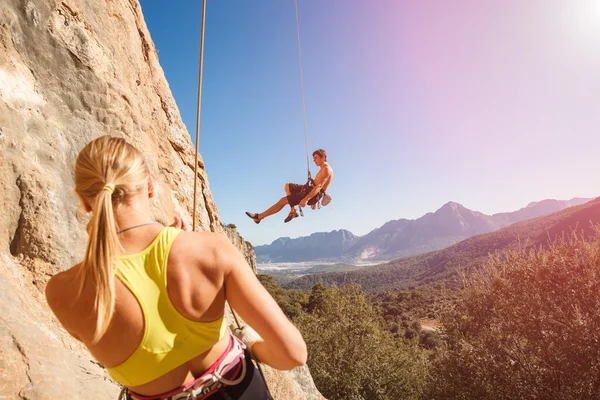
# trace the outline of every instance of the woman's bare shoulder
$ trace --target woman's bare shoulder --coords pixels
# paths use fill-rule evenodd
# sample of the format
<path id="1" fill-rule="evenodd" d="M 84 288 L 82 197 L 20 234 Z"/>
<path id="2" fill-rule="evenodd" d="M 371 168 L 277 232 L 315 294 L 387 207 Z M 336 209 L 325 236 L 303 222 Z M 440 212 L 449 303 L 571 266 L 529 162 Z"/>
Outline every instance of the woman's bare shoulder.
<path id="1" fill-rule="evenodd" d="M 70 268 L 54 275 L 48 282 L 45 289 L 46 299 L 48 304 L 55 315 L 65 328 L 73 335 L 71 324 L 72 309 L 74 304 L 74 300 L 77 296 L 79 288 L 78 275 L 82 264 L 78 264 Z"/>
<path id="2" fill-rule="evenodd" d="M 173 243 L 169 257 L 179 258 L 187 260 L 194 259 L 200 268 L 219 269 L 224 268 L 224 262 L 235 248 L 225 236 L 212 232 L 183 232 L 178 235 L 177 240 Z"/>
<path id="3" fill-rule="evenodd" d="M 180 233 L 174 243 L 173 243 L 171 251 L 183 252 L 184 253 L 190 252 L 192 254 L 185 254 L 188 255 L 194 254 L 197 255 L 201 255 L 209 253 L 219 249 L 220 248 L 222 239 L 220 235 L 212 232 L 184 232 L 186 231 Z"/>
<path id="4" fill-rule="evenodd" d="M 68 269 L 60 272 L 51 277 L 49 281 L 47 282 L 45 290 L 46 296 L 48 303 L 53 310 L 56 307 L 61 306 L 65 298 L 70 298 L 72 291 L 79 285 L 75 285 L 76 279 L 82 264 L 78 264 Z"/>

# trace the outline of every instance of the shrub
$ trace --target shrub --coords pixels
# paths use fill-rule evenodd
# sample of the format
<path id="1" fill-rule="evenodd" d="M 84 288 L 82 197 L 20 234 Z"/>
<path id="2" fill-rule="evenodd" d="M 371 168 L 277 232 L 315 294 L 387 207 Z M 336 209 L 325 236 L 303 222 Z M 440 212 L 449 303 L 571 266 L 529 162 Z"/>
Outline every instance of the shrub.
<path id="1" fill-rule="evenodd" d="M 429 396 L 436 399 L 599 399 L 600 393 L 600 241 L 590 242 L 573 235 L 554 242 L 546 249 L 515 252 L 502 256 L 494 256 L 483 269 L 465 284 L 462 298 L 442 318 L 442 324 L 448 339 L 446 351 L 437 359 L 433 368 Z"/>
<path id="2" fill-rule="evenodd" d="M 384 327 L 380 317 L 366 300 L 364 294 L 358 285 L 347 285 L 340 288 L 326 288 L 321 285 L 316 285 L 311 293 L 307 308 L 311 313 L 302 313 L 296 322 L 308 346 L 308 364 L 317 387 L 324 396 L 330 400 L 361 399 L 378 400 L 419 399 L 427 376 L 427 353 L 418 347 L 416 343 L 398 340 Z"/>
<path id="3" fill-rule="evenodd" d="M 262 284 L 275 300 L 288 318 L 293 319 L 299 316 L 302 311 L 302 307 L 308 302 L 308 295 L 302 292 L 294 290 L 284 290 L 276 283 L 272 276 L 265 274 L 258 274 L 257 277 Z"/>

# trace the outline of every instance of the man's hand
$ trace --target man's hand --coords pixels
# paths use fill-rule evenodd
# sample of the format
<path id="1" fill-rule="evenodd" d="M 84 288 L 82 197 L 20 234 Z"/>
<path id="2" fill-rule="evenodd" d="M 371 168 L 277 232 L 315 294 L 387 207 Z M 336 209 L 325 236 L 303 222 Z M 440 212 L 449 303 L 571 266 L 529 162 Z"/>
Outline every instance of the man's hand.
<path id="1" fill-rule="evenodd" d="M 308 200 L 307 199 L 303 199 L 299 204 L 299 207 L 303 208 L 304 206 L 305 208 L 308 202 Z"/>

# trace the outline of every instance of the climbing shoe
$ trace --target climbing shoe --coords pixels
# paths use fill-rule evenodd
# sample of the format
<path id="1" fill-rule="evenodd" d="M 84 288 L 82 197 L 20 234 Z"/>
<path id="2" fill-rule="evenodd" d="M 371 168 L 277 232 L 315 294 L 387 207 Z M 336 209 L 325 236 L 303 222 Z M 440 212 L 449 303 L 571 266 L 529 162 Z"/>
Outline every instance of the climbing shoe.
<path id="1" fill-rule="evenodd" d="M 245 212 L 246 215 L 252 219 L 253 219 L 256 224 L 259 224 L 261 220 L 258 213 L 255 213 Z"/>
<path id="2" fill-rule="evenodd" d="M 296 211 L 295 206 L 290 212 L 286 218 L 285 218 L 284 222 L 287 223 L 291 221 L 293 219 L 297 217 L 298 217 L 298 215 Z"/>

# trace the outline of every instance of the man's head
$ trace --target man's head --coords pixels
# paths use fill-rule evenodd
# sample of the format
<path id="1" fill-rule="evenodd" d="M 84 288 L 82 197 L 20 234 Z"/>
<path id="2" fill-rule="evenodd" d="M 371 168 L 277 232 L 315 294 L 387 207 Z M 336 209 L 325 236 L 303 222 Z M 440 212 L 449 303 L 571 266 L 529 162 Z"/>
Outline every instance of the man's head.
<path id="1" fill-rule="evenodd" d="M 327 155 L 325 150 L 321 149 L 317 149 L 312 153 L 313 159 L 315 163 L 317 166 L 321 166 L 323 163 L 327 161 Z"/>

